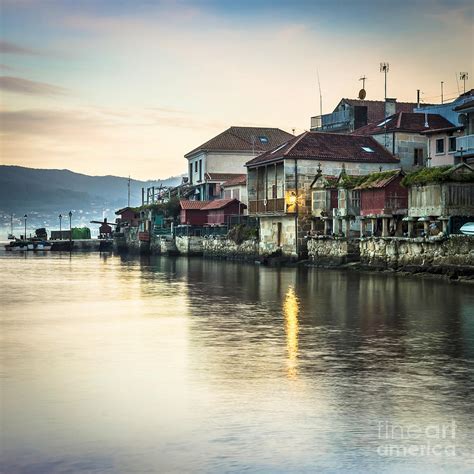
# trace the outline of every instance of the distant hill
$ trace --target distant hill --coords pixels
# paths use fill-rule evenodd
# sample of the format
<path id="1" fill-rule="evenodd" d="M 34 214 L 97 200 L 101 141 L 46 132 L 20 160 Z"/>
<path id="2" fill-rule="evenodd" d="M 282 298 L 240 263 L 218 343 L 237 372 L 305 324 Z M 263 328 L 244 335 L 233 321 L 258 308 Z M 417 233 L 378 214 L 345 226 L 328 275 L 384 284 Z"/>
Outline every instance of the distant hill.
<path id="1" fill-rule="evenodd" d="M 113 176 L 91 176 L 73 172 L 69 170 L 43 169 L 37 169 L 15 166 L 0 165 L 0 210 L 4 213 L 28 213 L 34 211 L 44 213 L 55 213 L 59 210 L 69 209 L 80 209 L 105 208 L 116 209 L 127 205 L 127 186 L 128 178 Z M 181 182 L 182 176 L 168 178 L 164 180 L 150 181 L 131 180 L 131 205 L 141 205 L 141 188 L 152 186 L 176 186 Z"/>

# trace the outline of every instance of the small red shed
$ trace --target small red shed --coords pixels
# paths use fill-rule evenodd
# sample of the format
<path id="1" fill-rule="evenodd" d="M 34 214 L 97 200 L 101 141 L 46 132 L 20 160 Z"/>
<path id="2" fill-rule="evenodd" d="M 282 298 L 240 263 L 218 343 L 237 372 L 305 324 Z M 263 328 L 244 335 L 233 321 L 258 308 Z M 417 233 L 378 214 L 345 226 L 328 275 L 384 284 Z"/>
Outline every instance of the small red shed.
<path id="1" fill-rule="evenodd" d="M 374 174 L 372 179 L 367 179 L 359 186 L 354 189 L 360 190 L 360 216 L 366 216 L 391 215 L 395 216 L 406 215 L 408 207 L 408 189 L 400 185 L 405 174 L 400 170 L 395 170 Z"/>
<path id="2" fill-rule="evenodd" d="M 120 222 L 127 223 L 131 227 L 138 227 L 139 225 L 140 213 L 135 210 L 134 208 L 130 207 L 125 207 L 115 212 L 116 215 L 120 216 Z"/>
<path id="3" fill-rule="evenodd" d="M 207 224 L 216 225 L 222 225 L 226 223 L 226 217 L 232 215 L 240 215 L 247 206 L 242 203 L 238 200 L 234 198 L 235 199 L 219 199 L 211 201 L 201 210 L 207 211 Z"/>
<path id="4" fill-rule="evenodd" d="M 200 201 L 180 200 L 180 205 L 181 209 L 180 214 L 180 223 L 184 225 L 192 225 L 201 226 L 207 223 L 207 211 L 202 209 L 212 201 Z"/>

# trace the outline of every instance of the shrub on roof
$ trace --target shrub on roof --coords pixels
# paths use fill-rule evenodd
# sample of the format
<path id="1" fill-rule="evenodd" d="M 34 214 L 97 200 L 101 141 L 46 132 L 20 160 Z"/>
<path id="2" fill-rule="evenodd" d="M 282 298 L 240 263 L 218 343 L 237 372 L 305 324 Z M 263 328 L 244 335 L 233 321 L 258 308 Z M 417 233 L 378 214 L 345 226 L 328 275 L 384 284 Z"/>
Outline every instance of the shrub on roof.
<path id="1" fill-rule="evenodd" d="M 402 186 L 409 187 L 415 185 L 425 185 L 431 183 L 439 183 L 449 181 L 474 182 L 474 172 L 464 173 L 452 176 L 451 172 L 454 168 L 451 166 L 441 166 L 437 167 L 424 168 L 411 173 L 405 176 L 402 181 Z"/>

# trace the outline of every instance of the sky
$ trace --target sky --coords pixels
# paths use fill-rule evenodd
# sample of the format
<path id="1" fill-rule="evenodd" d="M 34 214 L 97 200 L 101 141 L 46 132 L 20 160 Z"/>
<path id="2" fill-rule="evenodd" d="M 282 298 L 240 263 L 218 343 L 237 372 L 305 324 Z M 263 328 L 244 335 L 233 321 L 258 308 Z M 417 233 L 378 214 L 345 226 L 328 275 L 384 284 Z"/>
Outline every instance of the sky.
<path id="1" fill-rule="evenodd" d="M 384 99 L 384 81 L 379 69 L 380 62 L 390 62 L 387 95 L 401 101 L 415 101 L 418 88 L 423 102 L 440 103 L 440 82 L 444 81 L 445 98 L 454 98 L 462 88 L 457 79 L 459 72 L 466 71 L 471 75 L 466 88 L 473 88 L 473 3 L 469 0 L 317 0 L 309 1 L 231 0 L 1 0 L 0 70 L 0 140 L 1 163 L 40 168 L 65 168 L 88 174 L 129 176 L 139 179 L 157 179 L 185 173 L 187 168 L 184 154 L 232 125 L 278 127 L 297 134 L 309 129 L 311 116 L 320 114 L 318 75 L 323 99 L 323 113 L 331 112 L 342 97 L 356 98 L 361 85 L 360 77 L 366 75 L 367 99 Z"/>

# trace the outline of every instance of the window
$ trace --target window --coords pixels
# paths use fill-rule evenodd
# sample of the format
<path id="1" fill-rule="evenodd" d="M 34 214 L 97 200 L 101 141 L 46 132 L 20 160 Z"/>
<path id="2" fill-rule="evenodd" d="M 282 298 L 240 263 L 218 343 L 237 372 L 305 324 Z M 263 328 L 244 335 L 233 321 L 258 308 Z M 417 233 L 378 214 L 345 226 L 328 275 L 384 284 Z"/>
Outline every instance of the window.
<path id="1" fill-rule="evenodd" d="M 423 164 L 423 149 L 415 148 L 414 151 L 414 160 L 413 162 L 414 166 L 422 166 Z"/>
<path id="2" fill-rule="evenodd" d="M 359 190 L 353 190 L 352 193 L 351 200 L 352 198 L 352 206 L 357 209 L 361 208 L 360 207 L 360 205 L 361 195 Z"/>
<path id="3" fill-rule="evenodd" d="M 327 205 L 327 195 L 326 190 L 322 189 L 324 190 L 319 190 L 313 191 L 313 211 L 315 211 L 319 209 L 326 209 Z"/>
<path id="4" fill-rule="evenodd" d="M 457 151 L 456 150 L 456 137 L 449 137 L 449 147 L 448 151 L 451 152 Z"/>
<path id="5" fill-rule="evenodd" d="M 202 181 L 202 160 L 199 160 L 199 181 Z"/>
<path id="6" fill-rule="evenodd" d="M 259 141 L 263 144 L 268 144 L 268 140 L 269 141 L 267 137 L 265 136 L 259 136 Z"/>
<path id="7" fill-rule="evenodd" d="M 443 154 L 445 151 L 445 139 L 443 138 L 436 140 L 436 153 L 439 154 Z"/>
<path id="8" fill-rule="evenodd" d="M 198 170 L 198 161 L 195 162 L 195 167 L 194 171 L 197 172 Z"/>
<path id="9" fill-rule="evenodd" d="M 367 152 L 372 153 L 375 151 L 373 149 L 369 147 L 363 146 L 362 149 Z"/>

